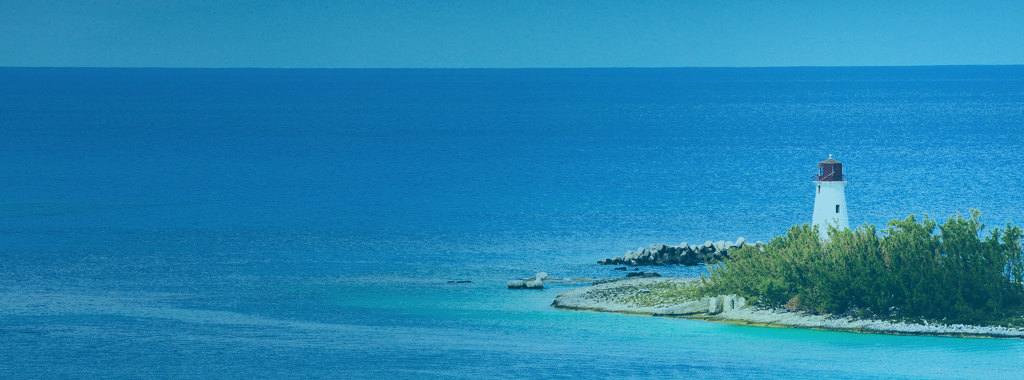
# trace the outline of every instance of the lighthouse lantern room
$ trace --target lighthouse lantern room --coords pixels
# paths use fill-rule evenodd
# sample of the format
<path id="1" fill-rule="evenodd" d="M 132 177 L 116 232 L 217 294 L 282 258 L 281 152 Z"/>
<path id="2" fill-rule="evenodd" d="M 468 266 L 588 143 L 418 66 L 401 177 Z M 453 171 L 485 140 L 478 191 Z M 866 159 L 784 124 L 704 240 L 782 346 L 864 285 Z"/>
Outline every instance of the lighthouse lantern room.
<path id="1" fill-rule="evenodd" d="M 829 155 L 828 159 L 818 163 L 818 173 L 814 177 L 816 192 L 812 223 L 818 227 L 823 239 L 828 239 L 828 226 L 834 226 L 840 229 L 848 229 L 849 225 L 846 207 L 845 188 L 848 178 L 843 174 L 842 163 L 834 159 Z"/>

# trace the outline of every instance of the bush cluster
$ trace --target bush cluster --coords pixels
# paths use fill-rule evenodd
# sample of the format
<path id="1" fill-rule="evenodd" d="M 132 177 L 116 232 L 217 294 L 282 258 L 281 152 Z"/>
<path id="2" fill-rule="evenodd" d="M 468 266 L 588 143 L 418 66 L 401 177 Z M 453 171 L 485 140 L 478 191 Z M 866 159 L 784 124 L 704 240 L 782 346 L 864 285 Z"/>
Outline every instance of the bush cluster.
<path id="1" fill-rule="evenodd" d="M 983 225 L 976 210 L 972 210 L 971 217 L 953 216 L 941 225 L 926 216 L 920 222 L 912 215 L 902 220 L 892 220 L 879 232 L 874 225 L 864 225 L 855 230 L 830 228 L 827 241 L 822 240 L 816 227 L 808 225 L 795 226 L 766 245 L 763 252 L 752 246 L 731 252 L 731 260 L 710 267 L 710 274 L 702 279 L 700 291 L 705 294 L 738 294 L 764 306 L 784 306 L 822 313 L 885 317 L 943 319 L 956 322 L 972 322 L 996 320 L 1018 311 L 1024 300 L 1021 228 L 1008 224 L 1004 229 L 994 228 L 982 239 Z"/>

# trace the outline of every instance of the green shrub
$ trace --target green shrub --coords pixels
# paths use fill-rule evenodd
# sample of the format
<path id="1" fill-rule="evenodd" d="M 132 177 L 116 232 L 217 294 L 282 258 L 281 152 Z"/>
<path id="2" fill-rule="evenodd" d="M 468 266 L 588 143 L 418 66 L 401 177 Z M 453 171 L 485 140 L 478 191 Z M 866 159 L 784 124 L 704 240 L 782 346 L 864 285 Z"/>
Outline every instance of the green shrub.
<path id="1" fill-rule="evenodd" d="M 1021 228 L 1009 224 L 1003 229 L 993 229 L 983 240 L 980 235 L 985 226 L 978 221 L 979 213 L 973 209 L 971 217 L 953 216 L 941 225 L 926 217 L 919 221 L 912 215 L 902 220 L 891 220 L 881 232 L 872 225 L 865 225 L 854 230 L 829 228 L 827 242 L 823 242 L 816 227 L 807 224 L 790 228 L 785 235 L 777 237 L 767 244 L 762 251 L 754 247 L 746 247 L 730 252 L 731 260 L 711 266 L 709 275 L 702 278 L 700 292 L 704 294 L 738 294 L 764 306 L 798 305 L 803 309 L 821 313 L 910 318 L 945 319 L 958 322 L 973 322 L 998 319 L 1019 311 L 1024 295 L 1021 282 L 1024 271 Z"/>

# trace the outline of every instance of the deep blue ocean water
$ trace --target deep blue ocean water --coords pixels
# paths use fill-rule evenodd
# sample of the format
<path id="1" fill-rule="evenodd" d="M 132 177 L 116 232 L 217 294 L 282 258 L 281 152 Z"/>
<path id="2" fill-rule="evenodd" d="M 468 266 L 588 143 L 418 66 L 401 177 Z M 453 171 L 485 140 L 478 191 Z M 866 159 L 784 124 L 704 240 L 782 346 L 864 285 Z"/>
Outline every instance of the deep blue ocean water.
<path id="1" fill-rule="evenodd" d="M 554 285 L 542 291 L 508 291 L 504 282 L 543 270 L 555 278 L 622 275 L 593 262 L 650 244 L 745 239 L 766 241 L 792 225 L 811 221 L 815 164 L 833 153 L 851 177 L 847 195 L 851 224 L 876 224 L 915 213 L 941 218 L 976 207 L 988 225 L 1024 224 L 1024 127 L 1024 66 L 996 67 L 685 69 L 419 70 L 0 69 L 0 377 L 336 377 L 546 378 L 561 377 L 1012 378 L 1024 370 L 1024 341 L 879 335 L 750 327 L 685 320 L 556 310 L 548 306 L 555 295 L 579 285 Z M 656 268 L 662 274 L 697 275 L 703 268 Z"/>

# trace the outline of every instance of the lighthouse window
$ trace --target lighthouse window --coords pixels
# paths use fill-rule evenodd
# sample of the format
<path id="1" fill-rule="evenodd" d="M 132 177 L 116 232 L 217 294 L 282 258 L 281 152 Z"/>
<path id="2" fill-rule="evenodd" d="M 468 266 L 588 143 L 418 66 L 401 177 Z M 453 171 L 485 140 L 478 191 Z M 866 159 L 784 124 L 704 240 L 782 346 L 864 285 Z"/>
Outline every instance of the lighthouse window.
<path id="1" fill-rule="evenodd" d="M 837 204 L 835 210 L 836 208 L 836 213 L 838 214 L 840 209 L 840 205 Z"/>

